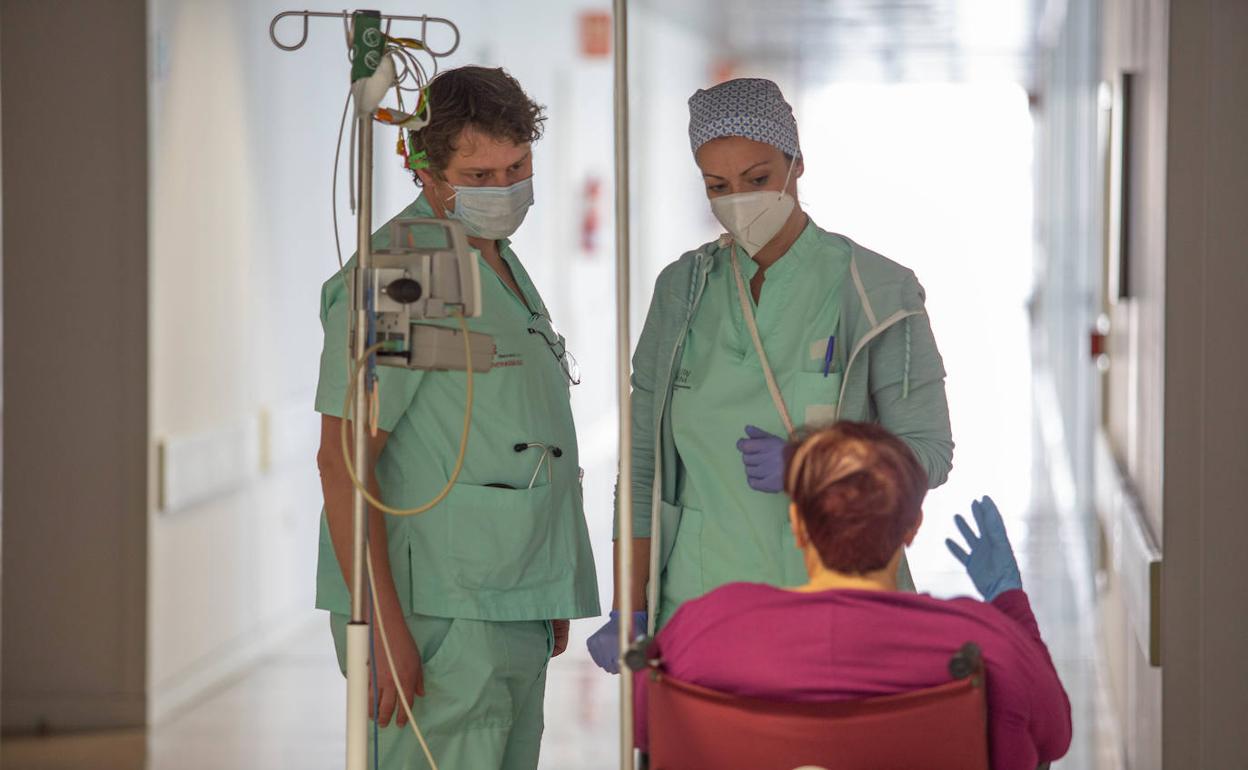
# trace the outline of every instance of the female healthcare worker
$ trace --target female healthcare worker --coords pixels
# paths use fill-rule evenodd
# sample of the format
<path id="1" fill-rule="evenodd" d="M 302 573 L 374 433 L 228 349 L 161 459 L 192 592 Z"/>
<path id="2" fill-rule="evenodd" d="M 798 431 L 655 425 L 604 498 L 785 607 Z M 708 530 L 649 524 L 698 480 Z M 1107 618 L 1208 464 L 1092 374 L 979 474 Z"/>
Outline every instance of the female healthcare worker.
<path id="1" fill-rule="evenodd" d="M 480 265 L 482 314 L 467 321 L 471 330 L 492 336 L 495 346 L 493 369 L 476 377 L 471 429 L 462 471 L 446 499 L 424 515 L 394 516 L 370 509 L 370 551 L 377 578 L 377 604 L 406 696 L 439 767 L 481 770 L 534 770 L 538 764 L 547 662 L 566 646 L 568 619 L 599 615 L 596 576 L 582 509 L 576 437 L 570 405 L 570 364 L 540 295 L 508 243 L 533 202 L 531 143 L 541 134 L 542 111 L 502 69 L 463 67 L 440 73 L 427 88 L 433 119 L 411 137 L 423 192 L 398 217 L 450 217 L 462 222 Z M 423 505 L 444 488 L 456 464 L 466 403 L 466 374 L 379 367 L 378 432 L 370 444 L 373 494 L 399 509 Z M 349 298 L 341 272 L 324 284 L 321 309 L 325 338 L 315 404 L 323 423 L 319 463 L 325 500 L 317 578 L 317 607 L 329 611 L 334 643 L 345 671 L 345 633 L 350 601 L 344 576 L 351 573 L 352 484 L 343 461 L 341 423 L 348 382 L 346 345 Z M 429 765 L 397 701 L 378 626 L 374 624 L 379 765 L 390 770 L 418 770 Z M 389 228 L 384 225 L 373 237 L 374 248 L 389 246 Z"/>
<path id="2" fill-rule="evenodd" d="M 635 632 L 648 623 L 646 608 L 658 611 L 652 626 L 662 626 L 681 604 L 728 582 L 743 581 L 792 586 L 806 581 L 803 560 L 789 547 L 788 502 L 782 494 L 785 443 L 803 426 L 815 427 L 841 419 L 879 422 L 913 448 L 934 488 L 947 480 L 953 449 L 944 384 L 945 374 L 925 310 L 923 290 L 911 271 L 813 223 L 797 202 L 796 181 L 804 171 L 795 118 L 776 83 L 761 79 L 736 79 L 696 93 L 689 99 L 691 144 L 714 214 L 728 234 L 681 257 L 660 274 L 633 362 L 633 439 L 634 597 L 648 596 L 634 615 Z M 592 657 L 605 670 L 617 672 L 618 614 L 613 612 L 607 624 L 588 640 Z M 652 533 L 657 535 L 658 585 L 649 584 Z M 903 558 L 898 585 L 914 590 Z"/>

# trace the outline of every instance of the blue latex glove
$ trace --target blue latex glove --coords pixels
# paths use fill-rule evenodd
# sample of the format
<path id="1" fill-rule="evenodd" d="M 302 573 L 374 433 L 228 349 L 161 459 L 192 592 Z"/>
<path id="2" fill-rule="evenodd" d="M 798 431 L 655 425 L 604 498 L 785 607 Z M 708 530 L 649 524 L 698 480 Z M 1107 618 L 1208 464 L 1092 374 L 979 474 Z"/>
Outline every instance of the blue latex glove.
<path id="1" fill-rule="evenodd" d="M 746 425 L 745 430 L 747 437 L 738 441 L 737 446 L 743 457 L 748 485 L 757 492 L 778 493 L 783 490 L 783 479 L 785 466 L 784 451 L 787 444 L 786 440 L 751 425 Z"/>
<path id="2" fill-rule="evenodd" d="M 1006 591 L 1023 588 L 1017 562 L 1012 550 L 1001 515 L 991 497 L 985 497 L 980 501 L 972 502 L 972 512 L 980 532 L 978 537 L 960 514 L 955 516 L 955 523 L 965 538 L 970 549 L 969 554 L 950 538 L 945 541 L 950 551 L 964 566 L 977 589 L 986 601 L 990 601 Z"/>
<path id="3" fill-rule="evenodd" d="M 609 620 L 605 625 L 588 638 L 587 645 L 590 654 L 595 663 L 606 672 L 613 674 L 619 674 L 619 610 L 612 610 L 609 614 Z M 646 631 L 648 617 L 646 611 L 633 611 L 633 638 L 643 635 Z"/>

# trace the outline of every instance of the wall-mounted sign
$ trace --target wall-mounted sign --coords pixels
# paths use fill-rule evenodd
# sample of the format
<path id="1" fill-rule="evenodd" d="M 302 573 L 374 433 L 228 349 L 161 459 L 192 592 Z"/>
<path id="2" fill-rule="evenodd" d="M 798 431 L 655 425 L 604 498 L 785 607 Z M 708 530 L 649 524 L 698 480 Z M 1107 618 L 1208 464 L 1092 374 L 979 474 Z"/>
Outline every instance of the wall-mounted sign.
<path id="1" fill-rule="evenodd" d="M 611 13 L 607 11 L 584 11 L 579 16 L 579 33 L 581 54 L 588 58 L 601 58 L 609 56 L 611 52 L 612 24 Z"/>

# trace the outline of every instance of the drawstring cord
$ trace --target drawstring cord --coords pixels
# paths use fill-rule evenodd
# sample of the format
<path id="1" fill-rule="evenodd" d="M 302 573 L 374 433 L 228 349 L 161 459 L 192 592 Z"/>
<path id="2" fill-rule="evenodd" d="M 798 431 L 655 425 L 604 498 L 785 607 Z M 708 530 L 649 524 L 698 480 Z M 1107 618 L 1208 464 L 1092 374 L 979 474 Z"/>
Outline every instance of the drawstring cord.
<path id="1" fill-rule="evenodd" d="M 905 327 L 905 358 L 903 378 L 902 400 L 908 399 L 910 384 L 911 354 L 912 338 L 910 319 L 908 316 L 904 321 Z"/>

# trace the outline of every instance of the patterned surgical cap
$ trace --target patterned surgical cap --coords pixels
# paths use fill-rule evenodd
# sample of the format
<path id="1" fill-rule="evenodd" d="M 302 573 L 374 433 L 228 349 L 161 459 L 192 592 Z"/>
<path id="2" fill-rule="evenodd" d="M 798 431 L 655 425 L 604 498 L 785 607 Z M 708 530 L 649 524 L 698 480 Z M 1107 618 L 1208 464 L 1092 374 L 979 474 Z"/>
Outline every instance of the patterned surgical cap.
<path id="1" fill-rule="evenodd" d="M 692 149 L 695 153 L 705 143 L 713 139 L 729 136 L 739 136 L 776 147 L 789 156 L 801 157 L 797 128 L 792 109 L 775 83 L 767 79 L 741 78 L 725 82 L 708 89 L 700 89 L 689 99 L 690 119 L 689 130 Z"/>

